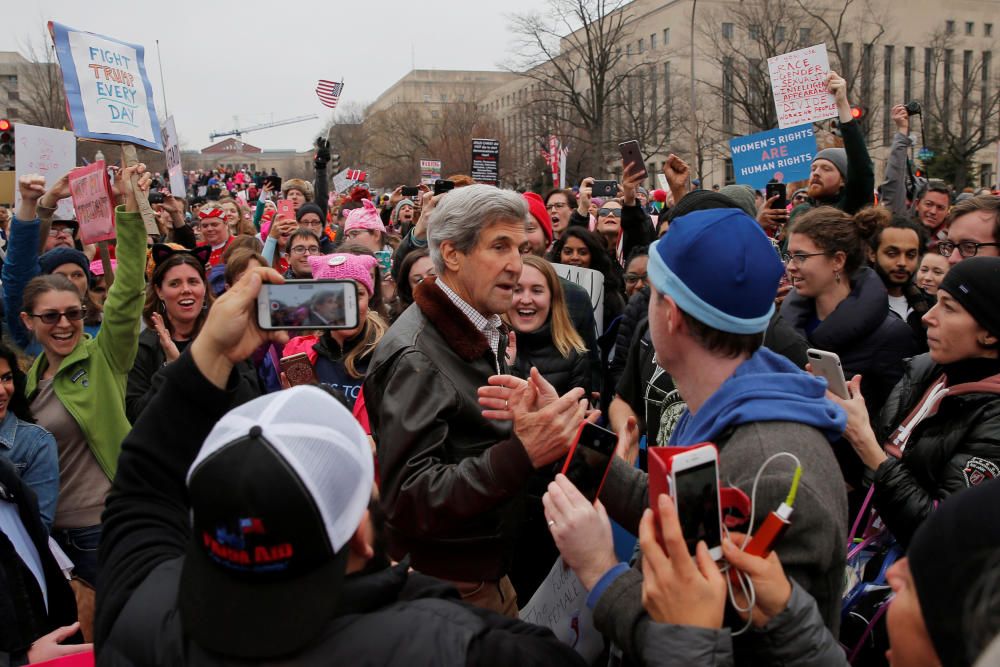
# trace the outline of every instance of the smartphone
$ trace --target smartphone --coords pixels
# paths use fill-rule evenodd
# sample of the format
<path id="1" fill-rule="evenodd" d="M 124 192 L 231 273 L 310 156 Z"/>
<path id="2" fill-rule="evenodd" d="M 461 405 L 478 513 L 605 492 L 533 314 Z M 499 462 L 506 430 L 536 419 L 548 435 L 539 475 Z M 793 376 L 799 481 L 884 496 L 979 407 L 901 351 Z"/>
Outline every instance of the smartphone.
<path id="1" fill-rule="evenodd" d="M 592 184 L 592 197 L 611 198 L 617 197 L 618 193 L 618 183 L 613 180 L 595 180 Z"/>
<path id="2" fill-rule="evenodd" d="M 669 186 L 665 174 L 659 173 L 655 175 L 660 189 L 669 192 Z"/>
<path id="3" fill-rule="evenodd" d="M 257 298 L 257 318 L 259 326 L 266 330 L 303 330 L 352 329 L 357 327 L 359 322 L 357 287 L 352 280 L 308 280 L 288 280 L 282 284 L 264 284 Z"/>
<path id="4" fill-rule="evenodd" d="M 648 174 L 644 162 L 638 141 L 634 140 L 629 140 L 618 144 L 622 158 L 623 166 L 627 168 L 630 164 L 636 166 L 640 169 L 637 173 L 641 174 L 645 178 Z"/>
<path id="5" fill-rule="evenodd" d="M 282 181 L 281 177 L 275 176 L 266 176 L 263 181 L 265 183 L 270 183 L 274 192 L 280 193 Z"/>
<path id="6" fill-rule="evenodd" d="M 768 183 L 766 186 L 765 201 L 778 194 L 778 199 L 771 203 L 770 208 L 775 209 L 783 209 L 787 208 L 787 191 L 786 184 L 782 183 Z"/>
<path id="7" fill-rule="evenodd" d="M 670 489 L 677 508 L 679 521 L 690 554 L 694 555 L 698 541 L 704 540 L 714 561 L 721 559 L 722 521 L 718 469 L 718 452 L 713 445 L 705 445 L 673 456 L 670 477 Z"/>
<path id="8" fill-rule="evenodd" d="M 280 359 L 279 363 L 281 371 L 285 373 L 287 379 L 292 386 L 311 384 L 315 384 L 317 380 L 314 369 L 306 353 L 298 353 Z"/>
<path id="9" fill-rule="evenodd" d="M 455 188 L 454 182 L 449 180 L 438 179 L 434 181 L 433 190 L 433 194 L 436 195 L 442 194 L 450 191 Z"/>
<path id="10" fill-rule="evenodd" d="M 811 369 L 812 374 L 826 378 L 829 390 L 838 396 L 846 400 L 850 397 L 839 356 L 835 353 L 809 348 L 806 353 Z"/>
<path id="11" fill-rule="evenodd" d="M 287 199 L 282 199 L 277 202 L 277 215 L 289 220 L 296 220 L 296 215 L 294 206 L 292 201 Z"/>
<path id="12" fill-rule="evenodd" d="M 567 456 L 561 471 L 591 503 L 596 500 L 607 477 L 617 444 L 617 435 L 609 430 L 597 426 L 589 422 L 583 422 L 580 427 L 575 440 Z"/>
<path id="13" fill-rule="evenodd" d="M 401 195 L 409 198 L 418 196 L 420 192 L 419 187 L 415 186 L 403 186 L 401 190 Z"/>
<path id="14" fill-rule="evenodd" d="M 150 205 L 158 204 L 162 204 L 165 198 L 164 193 L 156 191 L 151 191 L 148 196 L 148 201 Z"/>

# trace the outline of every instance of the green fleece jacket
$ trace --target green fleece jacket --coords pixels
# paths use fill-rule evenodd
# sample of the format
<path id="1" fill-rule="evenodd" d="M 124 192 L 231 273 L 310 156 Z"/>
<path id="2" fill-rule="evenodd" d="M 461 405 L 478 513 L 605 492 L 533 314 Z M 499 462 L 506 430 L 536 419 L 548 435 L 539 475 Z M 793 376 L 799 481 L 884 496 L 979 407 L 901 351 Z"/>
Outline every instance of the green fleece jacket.
<path id="1" fill-rule="evenodd" d="M 62 362 L 54 376 L 54 392 L 78 424 L 103 471 L 112 479 L 115 474 L 122 441 L 131 429 L 125 410 L 125 395 L 127 376 L 136 355 L 144 300 L 146 249 L 146 233 L 140 213 L 128 213 L 120 205 L 116 210 L 117 250 L 117 271 L 105 303 L 103 325 L 95 337 L 83 334 L 76 347 Z M 29 401 L 36 396 L 40 379 L 48 366 L 47 355 L 41 354 L 29 370 L 26 390 Z"/>

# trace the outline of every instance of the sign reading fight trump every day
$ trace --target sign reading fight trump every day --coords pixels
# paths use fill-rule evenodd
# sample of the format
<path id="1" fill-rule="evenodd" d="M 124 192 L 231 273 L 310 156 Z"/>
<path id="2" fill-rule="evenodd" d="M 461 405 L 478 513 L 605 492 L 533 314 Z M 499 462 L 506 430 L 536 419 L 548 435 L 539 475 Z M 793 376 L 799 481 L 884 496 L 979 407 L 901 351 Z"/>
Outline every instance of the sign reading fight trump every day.
<path id="1" fill-rule="evenodd" d="M 153 103 L 152 88 L 145 71 L 143 47 L 126 43 L 107 37 L 73 29 L 50 21 L 49 27 L 53 37 L 67 97 L 67 102 L 75 136 L 85 139 L 130 143 L 156 150 L 162 150 L 161 131 Z"/>
<path id="2" fill-rule="evenodd" d="M 767 183 L 772 180 L 785 183 L 806 179 L 810 176 L 810 167 L 817 148 L 813 125 L 809 124 L 783 129 L 777 129 L 730 139 L 730 150 L 736 183 L 747 185 L 757 190 L 764 190 Z"/>
<path id="3" fill-rule="evenodd" d="M 802 124 L 821 121 L 836 117 L 838 113 L 835 98 L 827 89 L 827 77 L 830 71 L 828 53 L 824 43 L 767 59 L 779 128 L 784 129 Z"/>

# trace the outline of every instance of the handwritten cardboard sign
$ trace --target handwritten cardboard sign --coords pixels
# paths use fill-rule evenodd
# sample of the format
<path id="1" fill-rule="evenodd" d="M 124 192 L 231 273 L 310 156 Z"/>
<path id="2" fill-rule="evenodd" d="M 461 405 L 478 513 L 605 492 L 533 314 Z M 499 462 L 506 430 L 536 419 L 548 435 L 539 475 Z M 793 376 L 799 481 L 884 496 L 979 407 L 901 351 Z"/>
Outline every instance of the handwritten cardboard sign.
<path id="1" fill-rule="evenodd" d="M 783 129 L 803 124 L 821 121 L 836 117 L 838 112 L 834 96 L 827 91 L 827 77 L 830 71 L 829 60 L 825 44 L 820 44 L 767 59 L 779 127 Z"/>
<path id="2" fill-rule="evenodd" d="M 73 202 L 80 227 L 80 238 L 82 243 L 91 244 L 115 238 L 114 219 L 114 205 L 105 163 L 101 160 L 86 166 L 72 170 L 69 177 L 69 184 Z"/>
<path id="3" fill-rule="evenodd" d="M 549 628 L 557 638 L 577 651 L 590 664 L 603 649 L 603 638 L 593 625 L 592 613 L 585 603 L 588 593 L 574 573 L 564 565 L 563 559 L 559 556 L 545 579 L 525 606 L 519 610 L 519 620 Z"/>
<path id="4" fill-rule="evenodd" d="M 46 177 L 46 188 L 50 186 L 76 166 L 76 138 L 72 132 L 22 124 L 15 124 L 15 172 L 18 177 L 30 174 L 38 174 Z M 67 220 L 74 219 L 72 202 L 68 199 L 64 199 L 59 202 L 54 219 Z M 20 206 L 20 192 L 15 190 L 15 206 Z"/>
<path id="5" fill-rule="evenodd" d="M 186 197 L 186 189 L 176 129 L 173 116 L 169 116 L 166 121 L 163 133 L 165 157 L 169 178 L 169 182 L 171 194 L 176 197 Z"/>
<path id="6" fill-rule="evenodd" d="M 805 125 L 784 129 L 778 129 L 730 139 L 730 149 L 736 183 L 748 185 L 758 190 L 763 190 L 771 179 L 786 183 L 809 178 L 811 163 L 816 151 L 817 146 L 812 124 Z"/>
<path id="7" fill-rule="evenodd" d="M 593 311 L 597 327 L 598 334 L 603 333 L 604 297 L 604 276 L 601 272 L 592 269 L 557 263 L 552 263 L 553 267 L 559 276 L 584 288 L 590 297 L 592 302 Z"/>
<path id="8" fill-rule="evenodd" d="M 153 101 L 152 88 L 145 71 L 143 47 L 92 33 L 80 31 L 50 21 L 49 28 L 54 39 L 57 58 L 60 66 L 74 133 L 80 138 L 131 143 L 155 150 L 162 150 L 161 132 Z"/>

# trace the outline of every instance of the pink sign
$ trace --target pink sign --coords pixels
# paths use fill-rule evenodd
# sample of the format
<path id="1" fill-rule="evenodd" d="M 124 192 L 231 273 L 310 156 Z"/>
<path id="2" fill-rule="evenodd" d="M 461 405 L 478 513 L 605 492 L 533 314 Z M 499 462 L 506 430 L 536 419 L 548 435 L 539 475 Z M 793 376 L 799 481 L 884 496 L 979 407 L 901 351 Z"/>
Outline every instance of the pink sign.
<path id="1" fill-rule="evenodd" d="M 825 120 L 839 116 L 835 99 L 827 90 L 827 77 L 830 71 L 828 54 L 824 43 L 767 59 L 778 122 L 781 129 Z"/>
<path id="2" fill-rule="evenodd" d="M 70 172 L 69 183 L 77 219 L 80 226 L 80 239 L 85 244 L 91 244 L 115 238 L 113 200 L 104 161 L 98 161 L 84 167 L 74 169 Z"/>

